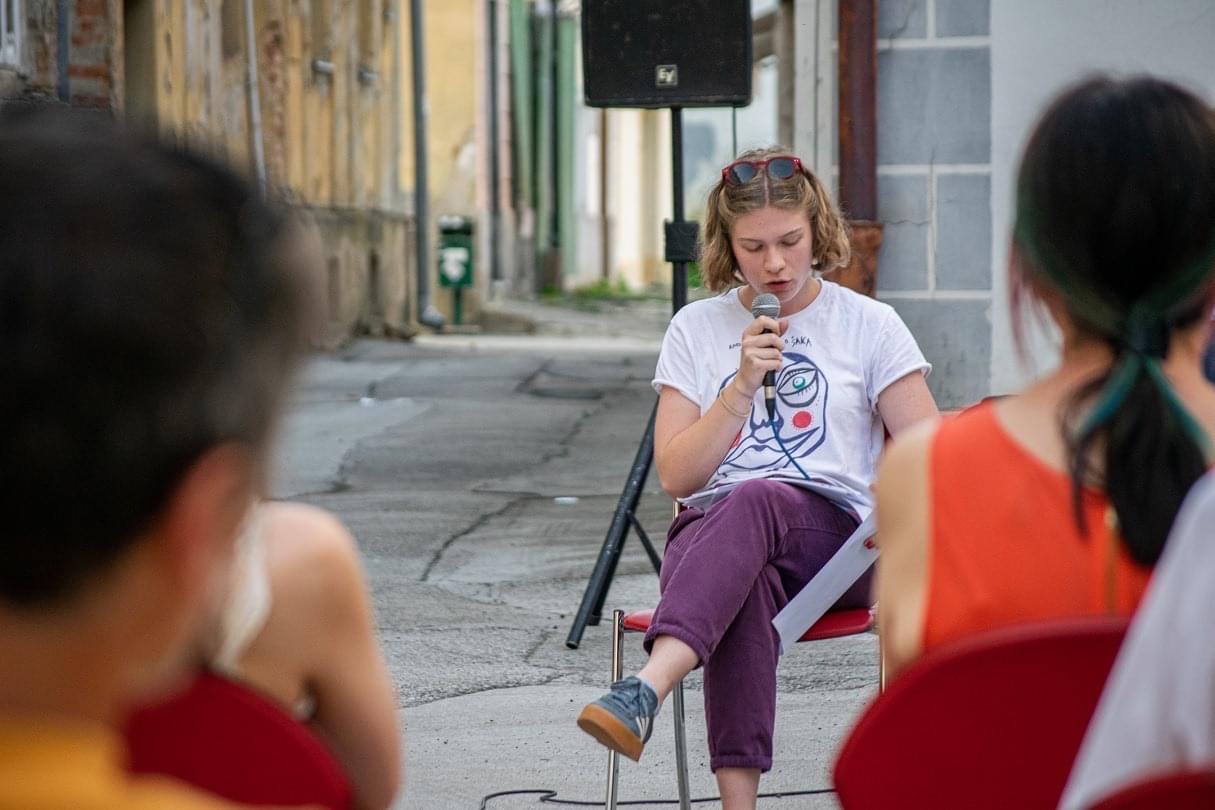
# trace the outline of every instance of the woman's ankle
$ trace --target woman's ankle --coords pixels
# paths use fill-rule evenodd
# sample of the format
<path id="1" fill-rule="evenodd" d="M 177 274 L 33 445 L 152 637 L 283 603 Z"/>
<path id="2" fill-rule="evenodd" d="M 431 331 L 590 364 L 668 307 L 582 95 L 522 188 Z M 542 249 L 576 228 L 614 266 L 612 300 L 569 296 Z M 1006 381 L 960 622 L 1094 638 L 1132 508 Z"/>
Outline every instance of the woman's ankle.
<path id="1" fill-rule="evenodd" d="M 761 771 L 757 768 L 720 768 L 715 772 L 721 797 L 723 810 L 755 810 Z"/>
<path id="2" fill-rule="evenodd" d="M 674 684 L 654 672 L 648 672 L 645 667 L 637 673 L 636 677 L 647 685 L 655 692 L 660 706 L 664 703 L 667 697 L 674 687 Z"/>
<path id="3" fill-rule="evenodd" d="M 653 688 L 661 703 L 682 680 L 697 664 L 699 660 L 696 653 L 689 645 L 677 638 L 667 635 L 663 635 L 656 638 L 651 648 L 649 660 L 637 676 Z"/>

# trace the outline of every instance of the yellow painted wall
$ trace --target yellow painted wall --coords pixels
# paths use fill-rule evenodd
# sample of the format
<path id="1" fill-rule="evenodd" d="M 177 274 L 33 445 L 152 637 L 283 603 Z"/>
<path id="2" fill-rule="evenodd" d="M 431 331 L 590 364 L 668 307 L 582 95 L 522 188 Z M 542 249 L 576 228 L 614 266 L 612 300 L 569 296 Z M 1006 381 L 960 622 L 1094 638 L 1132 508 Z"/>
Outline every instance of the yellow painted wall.
<path id="1" fill-rule="evenodd" d="M 430 0 L 426 5 L 428 88 L 430 107 L 429 136 L 430 175 L 432 196 L 440 196 L 449 183 L 453 182 L 453 172 L 459 151 L 472 138 L 475 114 L 475 85 L 474 64 L 476 52 L 474 34 L 479 4 L 474 0 Z"/>
<path id="2" fill-rule="evenodd" d="M 393 112 L 397 103 L 393 28 L 384 24 L 384 0 L 256 0 L 254 24 L 263 147 L 269 183 L 274 187 L 288 189 L 295 200 L 315 205 L 374 208 L 393 198 L 391 168 L 396 158 L 397 128 L 410 125 Z M 154 74 L 155 121 L 162 130 L 221 151 L 234 165 L 253 171 L 246 92 L 247 71 L 243 0 L 143 0 L 152 3 L 153 31 L 148 62 Z M 332 72 L 314 69 L 314 60 L 332 65 Z M 444 137 L 433 147 L 436 155 L 443 151 Z"/>
<path id="3" fill-rule="evenodd" d="M 426 0 L 423 11 L 425 31 L 424 42 L 426 55 L 425 74 L 429 107 L 428 134 L 428 177 L 432 200 L 441 198 L 451 182 L 461 147 L 473 140 L 477 103 L 475 67 L 477 15 L 482 13 L 481 3 L 476 0 Z M 400 15 L 402 54 L 402 113 L 406 121 L 399 166 L 404 185 L 412 190 L 414 176 L 413 111 L 409 21 L 407 5 Z"/>
<path id="4" fill-rule="evenodd" d="M 412 282 L 407 244 L 411 227 L 403 212 L 388 207 L 401 195 L 393 188 L 400 130 L 409 122 L 395 112 L 398 105 L 394 28 L 385 25 L 385 0 L 254 0 L 254 27 L 262 143 L 268 186 L 299 205 L 315 229 L 324 253 L 328 318 L 323 341 L 341 340 L 354 328 L 394 332 L 409 331 Z M 253 174 L 255 167 L 247 93 L 247 48 L 243 0 L 129 0 L 146 4 L 144 16 L 127 15 L 133 22 L 150 21 L 134 46 L 145 49 L 123 63 L 146 68 L 155 82 L 131 86 L 145 95 L 151 118 L 162 131 L 221 154 L 237 168 Z M 397 2 L 397 20 L 407 3 Z"/>

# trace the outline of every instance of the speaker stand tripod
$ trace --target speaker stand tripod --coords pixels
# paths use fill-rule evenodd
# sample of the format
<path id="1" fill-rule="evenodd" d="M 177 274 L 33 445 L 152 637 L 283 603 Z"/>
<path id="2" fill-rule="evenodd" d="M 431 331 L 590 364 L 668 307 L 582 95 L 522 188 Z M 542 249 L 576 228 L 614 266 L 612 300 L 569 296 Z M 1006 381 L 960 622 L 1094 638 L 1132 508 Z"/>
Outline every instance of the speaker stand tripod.
<path id="1" fill-rule="evenodd" d="M 607 533 L 566 641 L 567 648 L 578 649 L 586 625 L 597 625 L 602 617 L 604 601 L 615 573 L 624 542 L 631 527 L 635 531 L 657 573 L 660 568 L 661 558 L 636 516 L 636 509 L 652 464 L 655 422 L 657 407 L 655 403 Z M 671 107 L 673 197 L 673 218 L 665 224 L 665 260 L 671 262 L 673 271 L 672 292 L 672 314 L 677 313 L 687 302 L 687 265 L 696 258 L 697 223 L 684 221 L 682 122 L 682 108 Z"/>

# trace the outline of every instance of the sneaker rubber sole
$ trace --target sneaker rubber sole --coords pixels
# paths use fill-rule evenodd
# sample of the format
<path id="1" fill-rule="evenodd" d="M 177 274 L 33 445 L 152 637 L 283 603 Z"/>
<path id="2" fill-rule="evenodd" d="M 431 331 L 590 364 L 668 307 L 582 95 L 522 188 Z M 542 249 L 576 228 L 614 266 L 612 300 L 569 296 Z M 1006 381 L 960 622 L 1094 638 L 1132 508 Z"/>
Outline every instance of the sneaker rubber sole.
<path id="1" fill-rule="evenodd" d="M 635 761 L 639 761 L 644 745 L 641 739 L 634 734 L 610 712 L 600 706 L 592 704 L 585 706 L 578 718 L 576 725 L 603 745 Z"/>

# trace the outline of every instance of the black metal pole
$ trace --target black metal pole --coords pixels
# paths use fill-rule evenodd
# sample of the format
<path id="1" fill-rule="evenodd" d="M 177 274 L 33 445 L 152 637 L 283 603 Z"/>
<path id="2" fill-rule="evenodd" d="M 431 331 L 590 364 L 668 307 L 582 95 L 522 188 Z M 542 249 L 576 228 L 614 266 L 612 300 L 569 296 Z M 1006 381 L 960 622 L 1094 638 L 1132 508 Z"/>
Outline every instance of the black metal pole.
<path id="1" fill-rule="evenodd" d="M 631 468 L 607 533 L 566 641 L 566 647 L 577 650 L 586 626 L 590 624 L 598 624 L 604 600 L 615 572 L 622 546 L 630 526 L 630 514 L 635 510 L 651 466 L 653 451 L 654 421 L 657 408 L 656 402 Z"/>
<path id="2" fill-rule="evenodd" d="M 673 223 L 677 226 L 684 222 L 684 195 L 682 121 L 682 109 L 674 106 L 671 110 L 673 192 Z M 678 312 L 687 303 L 687 262 L 681 259 L 677 259 L 672 263 L 673 271 L 672 298 L 673 314 Z"/>
<path id="3" fill-rule="evenodd" d="M 616 569 L 623 544 L 630 526 L 636 521 L 635 512 L 652 463 L 655 422 L 657 407 L 655 403 L 606 536 L 566 641 L 567 648 L 577 649 L 587 624 L 597 625 L 602 615 L 604 602 Z M 682 108 L 672 107 L 673 225 L 677 228 L 684 223 L 682 120 Z M 674 314 L 687 303 L 687 259 L 679 254 L 673 261 L 672 306 Z M 640 535 L 647 551 L 651 551 L 648 539 Z M 673 252 L 668 244 L 668 255 Z"/>

